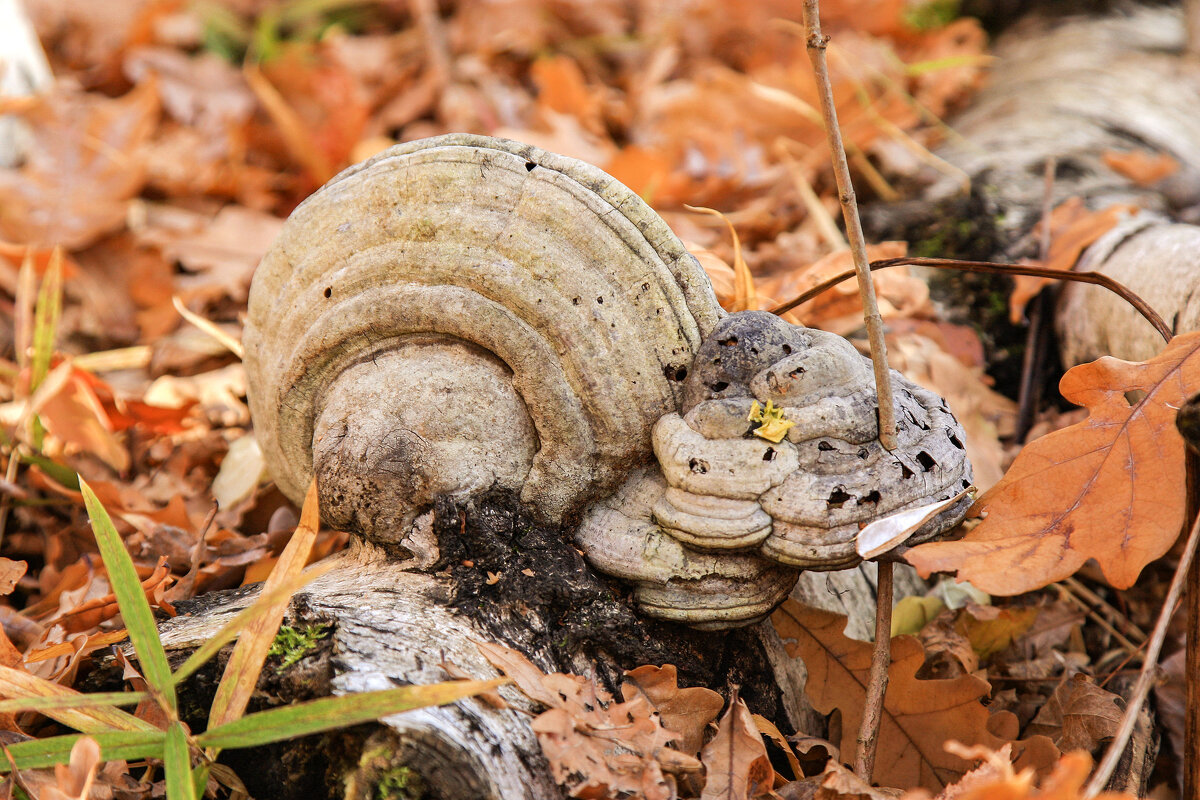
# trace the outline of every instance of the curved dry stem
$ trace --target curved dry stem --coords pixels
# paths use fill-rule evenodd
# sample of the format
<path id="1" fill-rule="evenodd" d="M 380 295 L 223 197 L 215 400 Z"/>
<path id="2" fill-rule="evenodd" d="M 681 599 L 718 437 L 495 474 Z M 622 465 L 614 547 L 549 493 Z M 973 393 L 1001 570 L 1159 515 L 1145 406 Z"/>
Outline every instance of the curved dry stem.
<path id="1" fill-rule="evenodd" d="M 1098 285 L 1116 294 L 1131 305 L 1152 325 L 1165 341 L 1169 341 L 1174 333 L 1158 314 L 1140 297 L 1122 284 L 1103 274 L 1095 272 L 1067 272 L 1020 264 L 967 261 L 952 259 L 904 257 L 870 262 L 870 271 L 901 265 L 920 266 L 942 269 L 1010 275 L 1025 275 Z M 791 310 L 855 275 L 855 271 L 847 271 L 828 279 L 790 301 L 770 309 L 771 313 L 779 315 Z"/>

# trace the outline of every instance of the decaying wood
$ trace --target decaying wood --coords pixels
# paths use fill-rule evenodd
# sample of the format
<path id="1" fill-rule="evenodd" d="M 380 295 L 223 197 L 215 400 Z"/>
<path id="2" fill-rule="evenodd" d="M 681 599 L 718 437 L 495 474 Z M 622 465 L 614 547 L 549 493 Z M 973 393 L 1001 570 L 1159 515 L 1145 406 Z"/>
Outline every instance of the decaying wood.
<path id="1" fill-rule="evenodd" d="M 425 684 L 450 679 L 443 663 L 472 676 L 496 677 L 497 671 L 476 651 L 475 641 L 499 641 L 518 649 L 546 672 L 565 671 L 590 676 L 611 690 L 623 671 L 647 663 L 674 663 L 679 668 L 680 684 L 721 688 L 735 682 L 752 709 L 772 719 L 783 729 L 822 733 L 823 720 L 803 702 L 803 663 L 788 657 L 770 622 L 733 632 L 708 632 L 640 619 L 604 579 L 592 574 L 569 543 L 538 527 L 520 541 L 522 556 L 510 557 L 508 542 L 489 555 L 473 537 L 531 524 L 507 503 L 468 509 L 446 508 L 436 528 L 447 552 L 456 550 L 446 537 L 460 530 L 468 531 L 467 545 L 480 549 L 470 568 L 459 559 L 434 576 L 410 571 L 377 546 L 361 542 L 336 557 L 338 566 L 306 587 L 296 598 L 293 613 L 334 624 L 335 673 L 330 689 L 340 694 L 410 683 Z M 405 762 L 442 796 L 539 800 L 560 797 L 529 724 L 532 705 L 515 691 L 504 689 L 512 708 L 500 711 L 476 700 L 389 717 L 386 722 L 402 752 L 391 763 Z M 874 620 L 872 569 L 864 568 L 829 574 L 806 573 L 795 593 L 802 601 L 850 615 L 849 633 L 865 638 Z M 253 600 L 253 594 L 239 593 L 198 615 L 177 617 L 162 627 L 163 643 L 171 650 L 194 648 Z M 908 569 L 898 573 L 901 593 L 912 593 L 922 585 Z M 532 577 L 521 574 L 522 564 L 531 564 Z M 500 579 L 489 586 L 489 571 Z"/>

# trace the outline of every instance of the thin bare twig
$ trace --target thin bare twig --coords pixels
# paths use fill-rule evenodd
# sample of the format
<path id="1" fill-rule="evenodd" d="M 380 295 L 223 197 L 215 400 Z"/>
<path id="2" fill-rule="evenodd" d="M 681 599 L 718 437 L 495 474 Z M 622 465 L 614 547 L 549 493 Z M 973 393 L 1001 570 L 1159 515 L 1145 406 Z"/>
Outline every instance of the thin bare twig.
<path id="1" fill-rule="evenodd" d="M 1133 731 L 1139 712 L 1156 680 L 1158 659 L 1167 634 L 1168 625 L 1174 610 L 1179 601 L 1200 540 L 1200 518 L 1192 527 L 1151 637 L 1141 671 L 1129 698 L 1118 729 L 1103 758 L 1093 774 L 1083 794 L 1085 799 L 1094 797 L 1103 791 L 1118 763 Z"/>
<path id="2" fill-rule="evenodd" d="M 889 678 L 888 671 L 891 661 L 891 629 L 893 594 L 893 561 L 879 561 L 877 565 L 877 603 L 875 637 L 862 722 L 858 736 L 855 766 L 855 774 L 866 782 L 871 783 L 885 696 Z"/>
<path id="3" fill-rule="evenodd" d="M 1200 675 L 1196 675 L 1200 667 L 1200 561 L 1193 559 L 1187 578 L 1186 600 L 1187 620 L 1185 647 L 1185 695 L 1184 752 L 1192 756 L 1184 759 L 1181 800 L 1198 800 L 1200 796 L 1200 759 L 1195 757 L 1200 747 Z M 1176 427 L 1185 440 L 1186 525 L 1195 524 L 1200 515 L 1200 434 L 1197 424 L 1200 413 L 1200 394 L 1192 397 L 1181 407 L 1176 416 Z"/>
<path id="4" fill-rule="evenodd" d="M 821 33 L 818 0 L 805 0 L 804 11 L 807 50 L 815 73 L 823 117 L 851 253 L 855 267 L 874 369 L 879 415 L 879 440 L 889 452 L 897 447 L 894 403 L 882 321 L 868 264 L 865 241 L 835 107 L 826 58 L 826 49 L 829 38 Z"/>
<path id="5" fill-rule="evenodd" d="M 1015 438 L 1017 444 L 1023 444 L 1032 426 L 1041 397 L 1043 364 L 1048 343 L 1048 328 L 1054 307 L 1050 287 L 1043 287 L 1028 308 L 1029 327 L 1027 331 L 1021 370 Z M 1039 257 L 1042 263 L 1046 264 L 1052 241 L 1052 232 L 1050 222 L 1053 206 L 1054 183 L 1057 160 L 1052 154 L 1044 164 L 1040 248 Z"/>
<path id="6" fill-rule="evenodd" d="M 951 259 L 903 257 L 870 262 L 870 271 L 905 265 L 1011 275 L 1026 275 L 1098 285 L 1118 295 L 1132 306 L 1152 325 L 1165 341 L 1170 341 L 1173 333 L 1163 320 L 1145 301 L 1122 284 L 1098 272 L 1066 272 L 1019 264 L 970 261 Z M 791 310 L 844 281 L 856 276 L 856 272 L 848 271 L 831 278 L 812 288 L 790 301 L 769 310 L 778 315 Z"/>

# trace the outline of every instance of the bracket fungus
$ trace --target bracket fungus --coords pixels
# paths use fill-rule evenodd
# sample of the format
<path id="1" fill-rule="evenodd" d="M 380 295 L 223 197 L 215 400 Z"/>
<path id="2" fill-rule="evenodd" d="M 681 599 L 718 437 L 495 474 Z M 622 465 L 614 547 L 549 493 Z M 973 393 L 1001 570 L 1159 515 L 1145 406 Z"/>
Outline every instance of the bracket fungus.
<path id="1" fill-rule="evenodd" d="M 951 498 L 972 480 L 961 429 L 940 398 L 894 374 L 900 447 L 891 453 L 880 446 L 870 363 L 840 336 L 790 325 L 765 312 L 723 312 L 701 267 L 658 216 L 626 187 L 590 165 L 515 142 L 457 134 L 400 145 L 342 173 L 297 208 L 255 274 L 245 337 L 249 392 L 257 436 L 281 489 L 296 500 L 316 474 L 326 521 L 382 543 L 402 543 L 416 521 L 440 496 L 465 497 L 500 488 L 512 491 L 537 514 L 553 522 L 578 520 L 576 540 L 596 569 L 632 583 L 636 602 L 645 614 L 702 627 L 727 627 L 760 619 L 787 596 L 801 569 L 837 569 L 857 564 L 854 541 L 859 526 L 882 515 Z M 927 540 L 956 523 L 970 502 L 965 497 L 923 524 L 914 540 Z"/>

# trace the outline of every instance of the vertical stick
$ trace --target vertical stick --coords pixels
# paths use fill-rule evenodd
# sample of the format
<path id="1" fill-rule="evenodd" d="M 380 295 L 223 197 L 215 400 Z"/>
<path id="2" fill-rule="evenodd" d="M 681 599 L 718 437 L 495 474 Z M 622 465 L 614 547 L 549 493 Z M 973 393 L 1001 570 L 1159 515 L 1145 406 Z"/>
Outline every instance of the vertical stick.
<path id="1" fill-rule="evenodd" d="M 1184 758 L 1182 794 L 1180 800 L 1200 800 L 1200 581 L 1200 559 L 1192 559 L 1186 580 L 1186 600 L 1187 618 L 1185 664 L 1185 735 L 1184 752 L 1189 755 Z M 1186 507 L 1185 530 L 1195 526 L 1200 510 L 1200 415 L 1200 394 L 1189 399 L 1180 409 L 1175 422 L 1185 441 L 1186 489 Z"/>
<path id="2" fill-rule="evenodd" d="M 848 162 L 837 118 L 825 52 L 829 38 L 821 33 L 819 14 L 819 0 L 804 0 L 807 50 L 815 73 L 825 127 L 831 152 L 833 168 L 859 288 L 874 370 L 878 401 L 880 442 L 889 451 L 897 447 L 894 404 L 882 322 L 868 265 L 865 240 L 858 212 L 856 198 L 850 175 Z"/>
<path id="3" fill-rule="evenodd" d="M 857 743 L 855 774 L 867 783 L 871 783 L 884 700 L 888 683 L 888 670 L 891 661 L 890 648 L 893 595 L 893 562 L 877 562 L 878 573 L 877 586 L 877 608 L 874 647 L 870 669 L 864 711 Z"/>

